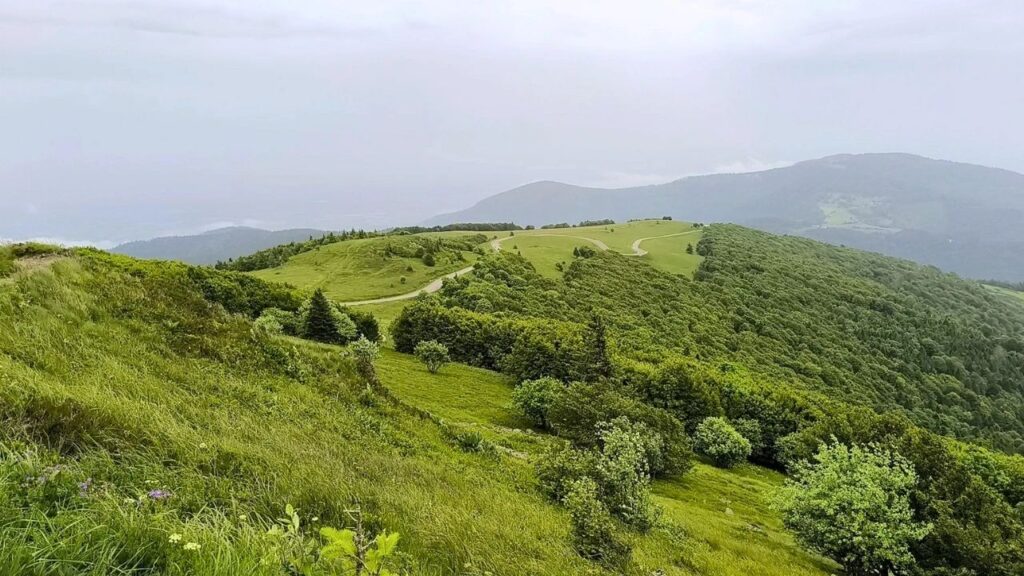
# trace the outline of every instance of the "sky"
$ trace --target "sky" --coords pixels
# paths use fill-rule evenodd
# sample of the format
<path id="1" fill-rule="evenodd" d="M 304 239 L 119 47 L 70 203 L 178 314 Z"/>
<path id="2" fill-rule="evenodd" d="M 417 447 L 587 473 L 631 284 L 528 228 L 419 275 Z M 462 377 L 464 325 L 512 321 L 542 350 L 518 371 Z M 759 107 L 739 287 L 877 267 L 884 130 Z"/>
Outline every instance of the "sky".
<path id="1" fill-rule="evenodd" d="M 365 1 L 319 0 L 0 0 L 0 239 L 37 238 L 108 246 L 127 240 L 207 230 L 226 225 L 338 229 L 412 224 L 534 180 L 553 180 L 608 187 L 661 183 L 692 174 L 763 169 L 837 153 L 903 152 L 1024 171 L 1024 33 L 1024 8 L 1018 0 L 778 0 Z"/>

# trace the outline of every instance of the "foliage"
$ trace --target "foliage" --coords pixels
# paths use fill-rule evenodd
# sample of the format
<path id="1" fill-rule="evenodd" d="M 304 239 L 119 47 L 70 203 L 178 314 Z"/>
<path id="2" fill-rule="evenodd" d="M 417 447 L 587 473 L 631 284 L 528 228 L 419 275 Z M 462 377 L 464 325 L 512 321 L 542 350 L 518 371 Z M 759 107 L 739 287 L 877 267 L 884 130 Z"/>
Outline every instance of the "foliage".
<path id="1" fill-rule="evenodd" d="M 302 332 L 304 337 L 326 343 L 343 343 L 343 338 L 333 307 L 326 298 L 322 290 L 317 289 L 309 300 L 303 315 L 302 324 Z"/>
<path id="2" fill-rule="evenodd" d="M 548 413 L 550 407 L 564 387 L 564 383 L 549 377 L 539 378 L 540 379 L 522 381 L 512 392 L 512 403 L 537 425 L 543 428 L 550 428 Z"/>
<path id="3" fill-rule="evenodd" d="M 445 345 L 433 340 L 418 342 L 414 349 L 414 353 L 427 367 L 431 373 L 437 373 L 442 366 L 450 361 L 449 351 Z"/>
<path id="4" fill-rule="evenodd" d="M 618 539 L 614 532 L 614 525 L 606 507 L 599 501 L 597 485 L 589 477 L 570 481 L 562 502 L 569 512 L 572 522 L 572 532 L 574 547 L 582 557 L 599 562 L 610 568 L 622 567 L 628 559 L 630 548 Z"/>
<path id="5" fill-rule="evenodd" d="M 355 326 L 358 337 L 364 337 L 369 340 L 375 342 L 380 341 L 381 335 L 379 323 L 373 314 L 354 308 L 348 308 L 342 307 L 341 312 L 350 318 Z"/>
<path id="6" fill-rule="evenodd" d="M 663 449 L 662 438 L 641 424 L 637 426 L 624 417 L 599 426 L 602 445 L 596 471 L 602 493 L 602 500 L 611 512 L 629 525 L 642 531 L 650 530 L 657 518 L 658 514 L 650 498 L 649 487 L 652 465 L 660 461 Z"/>
<path id="7" fill-rule="evenodd" d="M 696 450 L 707 456 L 718 466 L 728 468 L 744 461 L 751 454 L 751 443 L 723 418 L 719 417 L 708 417 L 697 426 L 694 438 Z"/>
<path id="8" fill-rule="evenodd" d="M 920 540 L 931 530 L 931 526 L 915 520 L 910 504 L 910 497 L 918 478 L 911 463 L 902 457 L 874 446 L 862 447 L 837 444 L 820 448 L 812 463 L 802 463 L 795 468 L 793 478 L 781 494 L 779 503 L 786 524 L 806 545 L 835 559 L 852 575 L 903 573 L 909 570 L 915 562 L 909 546 Z"/>
<path id="9" fill-rule="evenodd" d="M 397 574 L 386 567 L 386 563 L 395 551 L 399 538 L 399 533 L 383 531 L 371 540 L 363 527 L 362 510 L 349 512 L 355 522 L 355 528 L 339 530 L 329 527 L 322 527 L 319 533 L 327 541 L 320 551 L 320 557 L 328 563 L 341 567 L 341 574 L 357 576 L 393 576 Z"/>

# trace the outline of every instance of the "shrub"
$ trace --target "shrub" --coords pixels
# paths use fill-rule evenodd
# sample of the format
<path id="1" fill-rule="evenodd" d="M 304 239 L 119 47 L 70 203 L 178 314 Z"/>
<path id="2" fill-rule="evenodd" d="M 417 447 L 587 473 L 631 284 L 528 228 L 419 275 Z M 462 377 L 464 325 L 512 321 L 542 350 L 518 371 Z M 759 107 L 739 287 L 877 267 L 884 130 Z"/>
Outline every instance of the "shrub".
<path id="1" fill-rule="evenodd" d="M 761 451 L 764 446 L 762 429 L 760 423 L 756 420 L 746 418 L 732 419 L 732 427 L 750 443 L 752 453 L 757 453 Z"/>
<path id="2" fill-rule="evenodd" d="M 914 520 L 910 505 L 910 495 L 918 479 L 911 463 L 897 454 L 882 450 L 872 445 L 865 448 L 836 443 L 831 446 L 821 446 L 812 463 L 802 462 L 795 467 L 794 474 L 781 493 L 776 505 L 782 512 L 785 525 L 792 530 L 803 544 L 836 560 L 852 575 L 899 573 L 909 570 L 915 564 L 909 545 L 923 539 L 932 527 Z"/>
<path id="3" fill-rule="evenodd" d="M 512 403 L 537 425 L 543 428 L 549 428 L 548 411 L 550 407 L 564 387 L 561 382 L 553 378 L 546 377 L 533 380 L 527 380 L 520 383 L 512 392 Z"/>
<path id="4" fill-rule="evenodd" d="M 381 336 L 379 324 L 377 320 L 371 313 L 349 308 L 342 308 L 341 311 L 350 318 L 356 327 L 357 337 L 364 337 L 373 342 L 378 342 Z"/>
<path id="5" fill-rule="evenodd" d="M 558 502 L 562 501 L 568 491 L 570 482 L 583 478 L 592 478 L 596 475 L 597 463 L 597 452 L 592 450 L 578 450 L 566 445 L 547 451 L 536 463 L 536 474 L 541 491 L 552 500 Z"/>
<path id="6" fill-rule="evenodd" d="M 635 425 L 625 418 L 621 418 L 601 426 L 600 438 L 603 444 L 597 467 L 597 476 L 601 492 L 602 500 L 611 512 L 638 530 L 645 531 L 652 527 L 658 516 L 658 511 L 652 504 L 649 492 L 650 472 L 649 454 L 655 452 L 660 460 L 661 438 L 642 425 Z"/>
<path id="7" fill-rule="evenodd" d="M 596 561 L 611 569 L 620 568 L 628 561 L 630 550 L 626 544 L 618 540 L 614 533 L 614 525 L 609 513 L 598 497 L 598 487 L 590 478 L 582 478 L 569 483 L 568 489 L 562 501 L 569 512 L 572 522 L 572 534 L 574 548 L 582 557 Z"/>
<path id="8" fill-rule="evenodd" d="M 414 353 L 426 366 L 431 373 L 437 373 L 442 366 L 450 361 L 448 349 L 445 345 L 433 340 L 419 342 L 414 349 Z"/>
<path id="9" fill-rule="evenodd" d="M 710 458 L 715 465 L 721 467 L 731 467 L 745 460 L 751 453 L 751 444 L 722 417 L 708 417 L 698 425 L 695 435 L 695 442 L 697 450 Z"/>
<path id="10" fill-rule="evenodd" d="M 294 336 L 300 334 L 300 322 L 297 314 L 277 308 L 267 308 L 262 311 L 258 320 L 267 319 L 266 322 L 272 321 L 277 323 L 283 333 Z"/>
<path id="11" fill-rule="evenodd" d="M 435 266 L 436 262 L 434 254 L 431 252 L 425 252 L 422 257 L 422 261 L 424 265 L 431 267 Z"/>
<path id="12" fill-rule="evenodd" d="M 268 334 L 280 334 L 284 332 L 282 325 L 276 318 L 271 315 L 263 314 L 253 322 L 253 329 Z"/>

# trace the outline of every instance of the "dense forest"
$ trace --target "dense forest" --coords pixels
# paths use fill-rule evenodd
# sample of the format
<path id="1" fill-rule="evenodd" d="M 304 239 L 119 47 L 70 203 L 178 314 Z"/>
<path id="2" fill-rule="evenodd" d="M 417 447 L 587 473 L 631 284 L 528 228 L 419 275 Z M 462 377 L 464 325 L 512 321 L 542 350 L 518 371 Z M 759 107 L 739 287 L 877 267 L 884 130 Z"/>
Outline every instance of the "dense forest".
<path id="1" fill-rule="evenodd" d="M 733 360 L 759 373 L 885 411 L 893 410 L 934 431 L 987 444 L 1012 452 L 1024 452 L 1024 307 L 1015 306 L 975 283 L 908 262 L 790 237 L 777 237 L 739 227 L 718 225 L 709 227 L 697 249 L 706 258 L 693 280 L 658 271 L 635 260 L 610 253 L 591 253 L 572 262 L 562 282 L 541 278 L 525 260 L 504 253 L 480 262 L 474 275 L 450 282 L 439 295 L 443 305 L 478 312 L 584 322 L 592 309 L 602 311 L 615 333 L 618 353 L 647 361 L 669 352 L 704 360 Z"/>
<path id="2" fill-rule="evenodd" d="M 757 463 L 794 471 L 824 444 L 882 447 L 906 460 L 908 515 L 921 523 L 923 536 L 908 548 L 917 565 L 938 574 L 1019 574 L 1024 569 L 1023 460 L 946 439 L 949 435 L 1017 454 L 1024 450 L 1021 382 L 1024 376 L 1024 307 L 1005 301 L 979 285 L 909 262 L 726 225 L 709 226 L 697 249 L 705 258 L 694 279 L 663 273 L 634 258 L 588 251 L 575 259 L 560 281 L 542 278 L 519 256 L 500 252 L 479 263 L 473 274 L 448 282 L 440 292 L 405 309 L 392 327 L 397 350 L 409 351 L 422 340 L 443 342 L 454 359 L 506 372 L 522 385 L 523 405 L 582 450 L 601 442 L 601 424 L 621 417 L 673 435 L 661 416 L 646 414 L 635 403 L 666 411 L 695 439 L 736 434 L 722 417 L 745 431 L 734 444 Z M 548 480 L 555 489 L 581 474 L 570 462 L 587 461 L 584 452 L 556 462 Z M 537 392 L 535 382 L 546 377 L 566 384 Z"/>

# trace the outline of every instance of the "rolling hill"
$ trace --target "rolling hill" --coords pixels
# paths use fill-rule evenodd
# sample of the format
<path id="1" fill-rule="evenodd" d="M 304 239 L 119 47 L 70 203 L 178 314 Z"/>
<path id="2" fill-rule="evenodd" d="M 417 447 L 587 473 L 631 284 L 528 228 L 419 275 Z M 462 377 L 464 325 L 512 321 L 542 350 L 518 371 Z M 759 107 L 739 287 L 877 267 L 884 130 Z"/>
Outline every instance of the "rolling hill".
<path id="1" fill-rule="evenodd" d="M 312 229 L 294 229 L 271 231 L 248 227 L 226 227 L 195 235 L 162 237 L 125 243 L 113 248 L 111 252 L 147 259 L 176 260 L 193 264 L 214 264 L 219 261 L 224 261 L 282 244 L 307 240 L 311 237 L 323 236 L 324 231 Z"/>
<path id="2" fill-rule="evenodd" d="M 1005 170 L 925 158 L 907 154 L 846 154 L 801 162 L 788 167 L 750 173 L 694 176 L 659 185 L 617 189 L 598 189 L 553 182 L 534 183 L 486 198 L 468 209 L 430 219 L 428 225 L 460 221 L 512 220 L 522 225 L 609 218 L 620 220 L 662 215 L 702 222 L 733 222 L 775 232 L 800 235 L 916 260 L 970 277 L 1009 280 L 1024 280 L 1024 228 L 1018 225 L 1024 218 L 1024 175 Z"/>
<path id="3" fill-rule="evenodd" d="M 0 573 L 8 574 L 349 575 L 323 551 L 332 527 L 353 527 L 354 509 L 370 534 L 399 533 L 397 549 L 388 560 L 391 573 L 444 576 L 610 574 L 821 576 L 835 572 L 836 564 L 800 548 L 769 504 L 784 478 L 780 473 L 748 464 L 726 471 L 698 461 L 689 472 L 662 476 L 653 483 L 651 501 L 663 510 L 657 526 L 645 533 L 618 528 L 634 551 L 627 564 L 613 571 L 578 556 L 572 546 L 570 513 L 541 494 L 534 476 L 534 465 L 563 440 L 530 428 L 531 422 L 512 408 L 513 383 L 492 371 L 455 364 L 433 374 L 412 356 L 384 349 L 369 377 L 349 349 L 259 331 L 251 320 L 265 307 L 294 308 L 299 302 L 283 287 L 238 274 L 168 262 L 141 261 L 87 249 L 65 251 L 41 245 L 0 248 L 0 535 Z"/>

